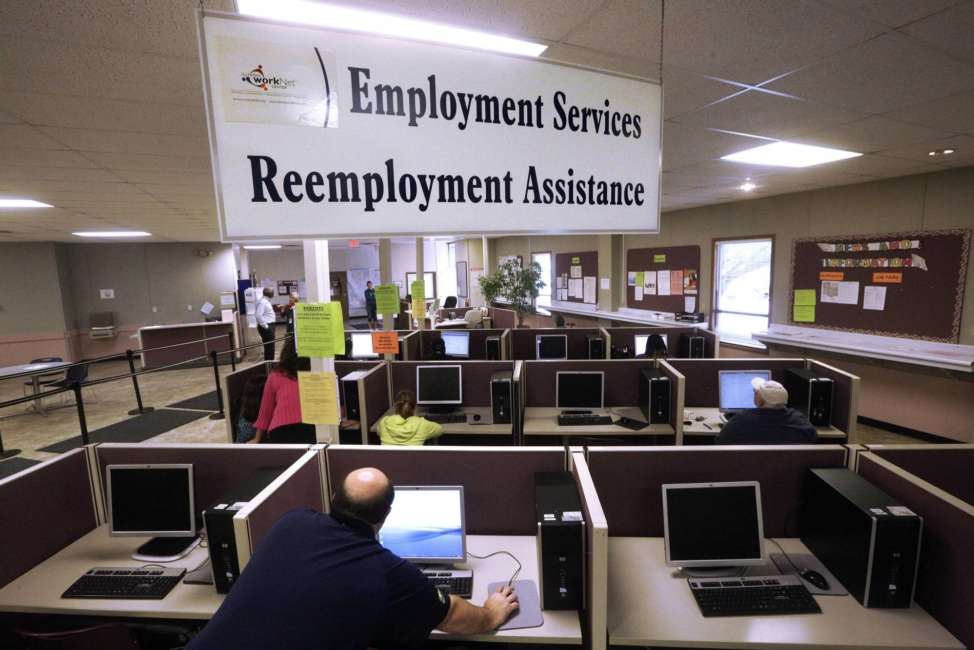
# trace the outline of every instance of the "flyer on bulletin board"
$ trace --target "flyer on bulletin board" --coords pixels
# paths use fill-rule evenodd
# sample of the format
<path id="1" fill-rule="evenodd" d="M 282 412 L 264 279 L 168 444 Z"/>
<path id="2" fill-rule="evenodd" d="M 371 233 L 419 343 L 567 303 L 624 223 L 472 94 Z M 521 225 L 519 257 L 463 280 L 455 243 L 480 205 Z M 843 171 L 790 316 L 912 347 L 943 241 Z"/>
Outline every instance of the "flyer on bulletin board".
<path id="1" fill-rule="evenodd" d="M 336 302 L 326 303 L 296 303 L 295 308 L 295 339 L 299 356 L 308 357 L 332 357 L 345 354 L 344 328 L 341 303 Z"/>
<path id="2" fill-rule="evenodd" d="M 382 314 L 398 314 L 400 310 L 399 288 L 393 284 L 387 284 L 385 285 L 379 285 L 375 287 L 375 295 L 376 299 L 377 313 Z"/>
<path id="3" fill-rule="evenodd" d="M 298 371 L 298 378 L 299 396 L 302 422 L 309 424 L 323 424 L 338 425 L 340 421 L 340 412 L 337 393 L 337 374 L 333 372 L 316 372 Z"/>
<path id="4" fill-rule="evenodd" d="M 794 305 L 805 306 L 812 306 L 816 305 L 816 289 L 800 289 L 794 291 Z"/>
<path id="5" fill-rule="evenodd" d="M 815 305 L 798 305 L 794 305 L 793 322 L 800 323 L 815 323 Z"/>

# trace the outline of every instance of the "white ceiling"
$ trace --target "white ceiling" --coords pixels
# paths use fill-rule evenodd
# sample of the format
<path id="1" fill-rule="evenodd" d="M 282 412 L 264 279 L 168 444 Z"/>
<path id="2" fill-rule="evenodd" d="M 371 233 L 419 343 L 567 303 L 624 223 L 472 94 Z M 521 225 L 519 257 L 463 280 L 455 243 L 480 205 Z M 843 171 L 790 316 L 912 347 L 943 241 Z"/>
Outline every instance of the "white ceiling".
<path id="1" fill-rule="evenodd" d="M 740 184 L 749 176 L 759 187 L 749 196 L 766 196 L 974 164 L 974 0 L 670 0 L 666 3 L 663 77 L 665 94 L 663 210 L 741 200 Z M 157 240 L 213 240 L 218 237 L 196 45 L 195 0 L 1 0 L 0 11 L 0 195 L 35 198 L 56 205 L 55 209 L 0 212 L 0 241 L 70 240 L 72 230 L 125 228 L 150 230 Z M 547 57 L 654 78 L 659 76 L 660 0 L 360 0 L 357 5 L 548 42 Z M 719 156 L 762 143 L 762 138 L 782 138 L 854 149 L 866 156 L 811 169 L 783 171 L 721 162 Z M 928 150 L 956 147 L 951 157 L 930 159 Z M 205 0 L 208 8 L 230 10 L 232 0 Z"/>

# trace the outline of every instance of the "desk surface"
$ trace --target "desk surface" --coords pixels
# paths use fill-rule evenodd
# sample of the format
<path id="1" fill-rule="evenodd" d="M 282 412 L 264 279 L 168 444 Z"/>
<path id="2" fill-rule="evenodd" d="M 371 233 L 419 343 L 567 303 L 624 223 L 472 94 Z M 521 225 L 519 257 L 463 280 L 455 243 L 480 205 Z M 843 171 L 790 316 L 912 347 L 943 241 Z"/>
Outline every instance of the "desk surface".
<path id="1" fill-rule="evenodd" d="M 689 417 L 691 424 L 686 424 L 685 418 L 683 428 L 683 435 L 715 437 L 723 424 L 720 420 L 720 413 L 718 408 L 695 407 L 687 407 L 684 411 Z M 833 426 L 826 427 L 816 427 L 819 439 L 840 440 L 847 438 L 847 434 Z M 697 422 L 694 418 L 700 416 L 704 417 L 703 421 Z"/>
<path id="2" fill-rule="evenodd" d="M 608 567 L 608 627 L 610 644 L 621 645 L 716 648 L 888 648 L 905 650 L 928 649 L 952 650 L 965 647 L 920 607 L 915 605 L 909 609 L 866 609 L 851 596 L 816 596 L 823 614 L 774 616 L 703 618 L 685 580 L 674 575 L 676 569 L 665 566 L 663 538 L 610 537 Z M 797 538 L 779 540 L 786 551 L 796 553 L 809 552 Z M 748 575 L 776 573 L 771 567 L 753 567 Z"/>
<path id="3" fill-rule="evenodd" d="M 442 423 L 444 434 L 477 435 L 486 435 L 511 436 L 513 432 L 513 424 L 478 424 L 456 423 Z M 482 422 L 489 422 L 491 418 L 491 407 L 461 407 L 458 412 L 480 414 Z M 371 427 L 371 432 L 378 433 L 379 418 Z M 390 408 L 383 417 L 395 414 L 394 408 Z M 418 415 L 424 415 L 421 411 Z"/>
<path id="4" fill-rule="evenodd" d="M 186 328 L 192 328 L 218 326 L 229 326 L 233 323 L 226 321 L 213 321 L 209 322 L 183 323 L 159 325 L 151 325 L 140 327 L 138 331 L 152 331 L 173 329 Z"/>
<path id="5" fill-rule="evenodd" d="M 0 378 L 12 375 L 16 375 L 29 372 L 37 372 L 46 371 L 67 366 L 69 362 L 47 362 L 45 363 L 38 363 L 24 364 L 4 367 L 0 367 Z"/>
<path id="6" fill-rule="evenodd" d="M 524 413 L 522 433 L 526 435 L 569 436 L 575 435 L 586 436 L 600 435 L 609 436 L 628 436 L 675 435 L 673 427 L 668 424 L 654 424 L 637 431 L 614 425 L 560 426 L 557 422 L 557 417 L 562 409 L 550 407 L 526 407 Z M 592 409 L 596 415 L 608 415 L 615 418 L 626 417 L 642 421 L 647 420 L 639 407 L 612 407 L 605 409 Z"/>
<path id="7" fill-rule="evenodd" d="M 462 318 L 458 319 L 453 319 L 445 320 L 433 323 L 433 329 L 468 329 L 468 322 Z"/>
<path id="8" fill-rule="evenodd" d="M 619 322 L 670 327 L 687 327 L 701 329 L 708 329 L 710 325 L 706 322 L 694 322 L 676 321 L 674 313 L 664 312 L 657 312 L 624 308 L 617 311 L 600 310 L 594 307 L 583 307 L 576 304 L 554 301 L 545 307 L 548 311 L 582 316 Z"/>

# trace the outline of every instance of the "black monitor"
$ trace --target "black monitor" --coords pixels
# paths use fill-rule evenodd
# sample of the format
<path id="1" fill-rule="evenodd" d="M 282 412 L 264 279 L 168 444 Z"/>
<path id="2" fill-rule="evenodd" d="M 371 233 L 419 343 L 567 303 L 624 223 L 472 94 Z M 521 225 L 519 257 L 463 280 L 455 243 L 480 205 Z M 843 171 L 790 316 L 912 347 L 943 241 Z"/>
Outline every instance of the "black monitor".
<path id="1" fill-rule="evenodd" d="M 604 400 L 604 371 L 558 371 L 556 375 L 556 406 L 560 409 L 602 409 Z"/>
<path id="2" fill-rule="evenodd" d="M 462 405 L 462 369 L 460 365 L 440 364 L 436 365 L 421 365 L 416 367 L 417 405 Z"/>
<path id="3" fill-rule="evenodd" d="M 560 335 L 536 335 L 536 359 L 541 360 L 563 360 L 567 359 L 567 335 L 562 334 Z"/>
<path id="4" fill-rule="evenodd" d="M 463 331 L 444 331 L 440 334 L 444 344 L 444 353 L 449 358 L 469 358 L 469 346 L 470 336 L 469 332 Z"/>

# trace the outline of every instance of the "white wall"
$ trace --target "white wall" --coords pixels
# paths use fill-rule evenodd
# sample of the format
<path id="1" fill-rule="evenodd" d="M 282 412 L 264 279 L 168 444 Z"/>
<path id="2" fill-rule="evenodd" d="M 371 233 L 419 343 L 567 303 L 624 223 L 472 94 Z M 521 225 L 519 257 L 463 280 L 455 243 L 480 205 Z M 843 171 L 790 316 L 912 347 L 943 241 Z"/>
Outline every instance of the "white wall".
<path id="1" fill-rule="evenodd" d="M 408 291 L 405 284 L 407 272 L 414 272 L 416 265 L 416 248 L 415 243 L 408 243 L 392 242 L 391 247 L 392 280 L 400 282 L 403 288 L 402 295 L 405 295 Z M 424 241 L 424 271 L 436 271 L 436 254 L 435 247 L 432 241 Z"/>

